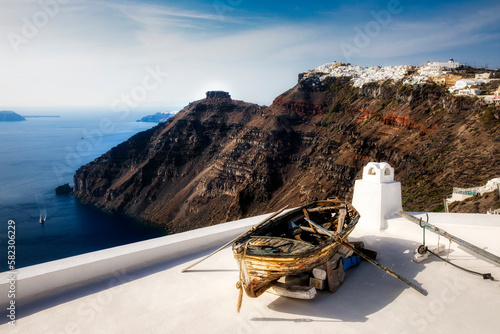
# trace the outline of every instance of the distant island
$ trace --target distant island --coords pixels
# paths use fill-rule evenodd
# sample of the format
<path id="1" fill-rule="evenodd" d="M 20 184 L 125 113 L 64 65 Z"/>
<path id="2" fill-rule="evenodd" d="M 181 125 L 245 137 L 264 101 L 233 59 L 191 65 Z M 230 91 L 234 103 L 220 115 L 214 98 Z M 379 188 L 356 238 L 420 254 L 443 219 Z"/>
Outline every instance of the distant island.
<path id="1" fill-rule="evenodd" d="M 66 184 L 59 186 L 55 189 L 55 194 L 58 195 L 69 195 L 72 193 L 73 189 L 67 182 Z"/>
<path id="2" fill-rule="evenodd" d="M 0 122 L 6 122 L 25 121 L 26 119 L 24 117 L 12 111 L 0 111 Z"/>
<path id="3" fill-rule="evenodd" d="M 169 112 L 159 112 L 152 115 L 148 115 L 141 118 L 142 119 L 137 120 L 137 122 L 164 122 L 169 118 L 176 114 L 175 113 Z"/>

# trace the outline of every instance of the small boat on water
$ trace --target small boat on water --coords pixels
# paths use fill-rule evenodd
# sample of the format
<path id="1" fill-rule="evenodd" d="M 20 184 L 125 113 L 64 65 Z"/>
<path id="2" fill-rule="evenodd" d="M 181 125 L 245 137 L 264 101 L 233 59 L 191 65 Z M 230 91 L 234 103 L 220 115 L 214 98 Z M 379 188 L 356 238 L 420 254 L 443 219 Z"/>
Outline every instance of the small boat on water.
<path id="1" fill-rule="evenodd" d="M 356 225 L 359 219 L 359 213 L 350 205 L 338 199 L 329 199 L 310 203 L 263 222 L 237 238 L 233 245 L 233 254 L 239 265 L 240 277 L 238 287 L 244 289 L 248 296 L 254 298 L 259 296 L 276 283 L 279 278 L 283 276 L 296 274 L 310 270 L 328 261 L 340 248 Z"/>

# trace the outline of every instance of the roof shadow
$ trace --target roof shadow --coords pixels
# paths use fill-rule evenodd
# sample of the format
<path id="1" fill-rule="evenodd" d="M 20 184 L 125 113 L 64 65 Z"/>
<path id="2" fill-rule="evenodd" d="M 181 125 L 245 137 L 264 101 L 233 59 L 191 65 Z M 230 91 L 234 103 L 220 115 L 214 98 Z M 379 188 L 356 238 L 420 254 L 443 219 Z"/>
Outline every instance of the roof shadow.
<path id="1" fill-rule="evenodd" d="M 142 268 L 128 271 L 124 270 L 116 272 L 110 277 L 104 278 L 94 282 L 82 282 L 81 285 L 68 288 L 67 287 L 61 292 L 48 297 L 41 298 L 16 307 L 16 320 L 20 319 L 53 307 L 62 304 L 84 297 L 88 295 L 95 294 L 120 285 L 151 275 L 194 260 L 206 255 L 219 247 L 214 247 L 210 249 L 200 251 L 171 260 L 162 261 L 157 263 L 147 265 Z M 220 272 L 233 271 L 237 272 L 239 270 L 219 269 L 215 268 L 207 270 L 198 270 L 192 269 L 187 272 Z M 10 319 L 2 315 L 0 319 L 0 325 L 6 324 Z"/>
<path id="2" fill-rule="evenodd" d="M 416 296 L 425 297 L 405 284 L 366 261 L 362 261 L 360 265 L 347 270 L 343 285 L 334 294 L 327 291 L 319 291 L 314 300 L 301 300 L 281 297 L 270 303 L 267 307 L 274 311 L 286 314 L 287 318 L 278 318 L 254 317 L 251 321 L 287 321 L 314 322 L 321 321 L 364 322 L 368 320 L 368 316 L 381 310 L 392 302 L 406 289 L 411 289 Z M 419 246 L 414 241 L 375 236 L 367 236 L 360 239 L 364 242 L 367 249 L 377 251 L 377 261 L 394 271 L 416 285 L 425 288 L 425 282 L 417 282 L 414 278 L 426 266 L 411 261 L 412 253 Z M 290 319 L 289 315 L 300 316 L 296 319 Z"/>

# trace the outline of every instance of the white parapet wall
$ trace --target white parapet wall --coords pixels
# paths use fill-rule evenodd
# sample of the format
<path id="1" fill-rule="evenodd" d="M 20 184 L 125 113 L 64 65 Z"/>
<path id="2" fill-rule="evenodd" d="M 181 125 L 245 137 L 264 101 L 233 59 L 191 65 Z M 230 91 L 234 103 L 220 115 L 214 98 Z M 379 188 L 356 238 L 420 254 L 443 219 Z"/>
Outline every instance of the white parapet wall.
<path id="1" fill-rule="evenodd" d="M 58 260 L 0 273 L 0 307 L 7 307 L 11 299 L 8 293 L 13 276 L 15 279 L 15 298 L 16 306 L 28 304 L 37 300 L 50 297 L 89 284 L 115 278 L 122 274 L 185 256 L 222 245 L 246 231 L 253 225 L 270 215 L 265 215 L 254 217 L 167 236 L 107 249 Z"/>
<path id="2" fill-rule="evenodd" d="M 387 162 L 369 162 L 363 169 L 363 176 L 362 180 L 356 180 L 355 184 L 352 204 L 358 211 L 361 217 L 356 228 L 366 230 L 382 230 L 388 228 L 387 219 L 396 217 L 396 212 L 402 210 L 401 187 L 400 182 L 394 181 L 394 170 Z"/>

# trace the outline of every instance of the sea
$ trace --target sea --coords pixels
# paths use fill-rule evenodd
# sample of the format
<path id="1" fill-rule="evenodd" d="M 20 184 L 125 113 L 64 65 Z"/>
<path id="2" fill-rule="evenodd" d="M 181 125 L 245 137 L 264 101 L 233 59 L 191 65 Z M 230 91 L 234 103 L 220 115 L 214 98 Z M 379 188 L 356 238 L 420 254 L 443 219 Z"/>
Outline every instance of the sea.
<path id="1" fill-rule="evenodd" d="M 16 122 L 0 122 L 0 272 L 55 260 L 94 251 L 163 236 L 167 233 L 159 228 L 144 224 L 130 217 L 110 214 L 89 205 L 83 204 L 72 195 L 55 195 L 55 188 L 66 183 L 73 185 L 73 173 L 81 166 L 93 160 L 137 133 L 152 127 L 158 123 L 135 122 L 141 117 L 147 115 L 148 111 L 125 115 L 97 110 L 59 110 L 55 112 L 48 109 L 37 114 L 57 115 L 61 117 L 28 117 L 26 121 Z M 17 112 L 23 116 L 30 112 Z M 40 223 L 40 218 L 44 219 L 44 224 Z"/>

